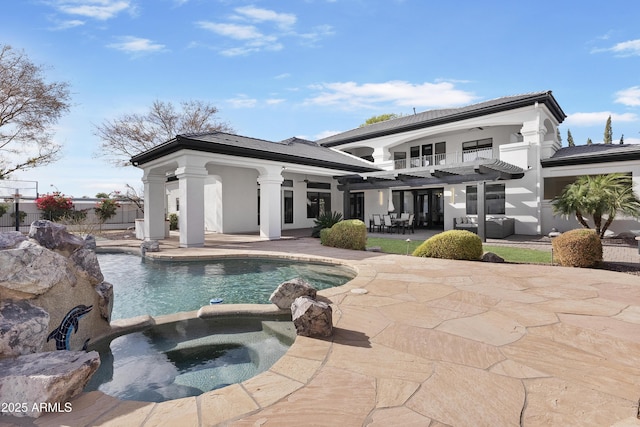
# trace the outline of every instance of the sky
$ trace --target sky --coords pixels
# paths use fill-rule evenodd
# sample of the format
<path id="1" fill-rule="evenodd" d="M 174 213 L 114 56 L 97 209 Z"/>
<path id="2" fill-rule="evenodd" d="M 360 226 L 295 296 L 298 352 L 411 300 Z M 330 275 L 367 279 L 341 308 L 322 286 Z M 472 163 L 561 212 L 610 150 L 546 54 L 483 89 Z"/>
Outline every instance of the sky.
<path id="1" fill-rule="evenodd" d="M 607 118 L 611 115 L 614 144 L 624 135 L 624 143 L 640 143 L 640 2 L 624 0 L 567 2 L 544 0 L 533 1 L 315 0 L 23 0 L 4 3 L 0 12 L 0 43 L 23 51 L 33 63 L 44 66 L 44 80 L 69 83 L 72 109 L 56 124 L 54 140 L 63 145 L 60 160 L 51 165 L 13 174 L 10 178 L 28 183 L 1 183 L 0 187 L 21 185 L 21 194 L 30 196 L 37 181 L 39 193 L 58 191 L 77 198 L 132 187 L 142 189 L 140 169 L 114 167 L 98 156 L 100 143 L 94 127 L 128 113 L 145 113 L 156 99 L 178 105 L 183 101 L 202 100 L 219 108 L 218 119 L 231 125 L 238 134 L 277 142 L 294 136 L 314 140 L 357 127 L 373 116 L 386 113 L 407 114 L 440 108 L 462 106 L 510 95 L 550 90 L 568 117 L 559 129 L 565 146 L 569 129 L 577 145 L 602 141 Z"/>

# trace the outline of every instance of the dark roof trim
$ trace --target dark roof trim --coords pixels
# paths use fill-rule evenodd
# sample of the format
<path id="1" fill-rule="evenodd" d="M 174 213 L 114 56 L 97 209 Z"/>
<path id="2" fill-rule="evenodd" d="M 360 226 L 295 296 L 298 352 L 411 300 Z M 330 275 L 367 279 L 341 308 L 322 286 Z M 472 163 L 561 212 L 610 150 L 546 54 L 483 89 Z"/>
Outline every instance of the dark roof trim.
<path id="1" fill-rule="evenodd" d="M 592 164 L 616 162 L 627 161 L 640 160 L 640 151 L 628 151 L 630 152 L 598 153 L 595 157 L 594 155 L 572 156 L 545 159 L 541 160 L 541 166 L 544 168 L 560 166 L 587 165 Z"/>
<path id="2" fill-rule="evenodd" d="M 176 152 L 182 150 L 190 150 L 211 153 L 273 161 L 294 163 L 298 164 L 352 172 L 365 172 L 378 171 L 378 168 L 354 165 L 350 164 L 328 161 L 318 158 L 303 157 L 285 153 L 280 153 L 271 151 L 226 144 L 218 144 L 208 141 L 204 141 L 184 135 L 177 135 L 175 138 L 157 146 L 152 149 L 132 157 L 131 162 L 134 166 L 138 166 Z"/>
<path id="3" fill-rule="evenodd" d="M 359 133 L 351 137 L 347 136 L 341 139 L 338 135 L 336 140 L 330 140 L 337 137 L 328 137 L 329 141 L 325 143 L 319 142 L 322 146 L 332 147 L 354 142 L 420 129 L 482 116 L 529 106 L 537 102 L 546 105 L 547 107 L 559 123 L 563 122 L 566 117 L 566 115 L 561 108 L 553 96 L 551 91 L 547 91 L 526 95 L 511 97 L 504 97 L 504 102 L 498 102 L 501 100 L 489 101 L 465 107 L 454 109 L 451 114 L 446 114 L 442 116 L 421 121 L 393 127 L 385 127 L 381 129 L 366 133 Z M 352 132 L 348 131 L 345 134 Z"/>

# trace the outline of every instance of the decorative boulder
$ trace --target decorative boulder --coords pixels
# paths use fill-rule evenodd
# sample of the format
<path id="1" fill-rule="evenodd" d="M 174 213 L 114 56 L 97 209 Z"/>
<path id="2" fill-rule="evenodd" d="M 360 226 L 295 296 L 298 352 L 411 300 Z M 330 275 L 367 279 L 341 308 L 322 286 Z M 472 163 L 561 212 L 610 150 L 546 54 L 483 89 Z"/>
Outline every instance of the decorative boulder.
<path id="1" fill-rule="evenodd" d="M 91 239 L 86 240 L 68 233 L 64 226 L 46 221 L 37 221 L 32 224 L 30 233 L 31 239 L 22 238 L 14 233 L 0 233 L 0 242 L 14 242 L 4 244 L 0 251 L 0 301 L 9 300 L 18 301 L 27 300 L 32 305 L 41 308 L 48 315 L 44 346 L 39 343 L 13 343 L 11 347 L 29 349 L 33 351 L 49 351 L 57 349 L 76 350 L 82 349 L 88 340 L 97 338 L 111 332 L 109 323 L 113 302 L 113 287 L 105 282 L 95 253 L 85 246 L 85 242 L 91 246 Z M 5 352 L 5 348 L 0 345 L 0 358 L 15 356 L 15 351 Z M 27 335 L 19 334 L 21 340 Z M 26 316 L 24 322 L 29 320 Z"/>
<path id="2" fill-rule="evenodd" d="M 301 278 L 295 278 L 281 283 L 271 295 L 269 301 L 276 305 L 281 309 L 289 309 L 296 298 L 303 296 L 307 296 L 312 299 L 316 299 L 317 290 L 310 284 Z"/>
<path id="3" fill-rule="evenodd" d="M 504 258 L 503 258 L 496 254 L 492 252 L 485 252 L 483 255 L 481 260 L 484 262 L 500 263 L 504 263 Z"/>
<path id="4" fill-rule="evenodd" d="M 59 412 L 72 410 L 69 400 L 81 393 L 90 378 L 100 365 L 100 358 L 98 353 L 94 351 L 88 353 L 83 351 L 57 351 L 53 352 L 30 354 L 14 358 L 0 359 L 0 389 L 2 402 L 13 402 L 14 406 L 7 406 L 14 411 L 7 414 L 19 417 L 27 416 L 37 418 L 48 408 L 57 408 Z"/>
<path id="5" fill-rule="evenodd" d="M 302 296 L 295 299 L 291 307 L 293 322 L 298 335 L 310 337 L 328 337 L 332 335 L 332 307 L 323 302 L 319 302 L 307 296 Z"/>
<path id="6" fill-rule="evenodd" d="M 48 333 L 49 315 L 46 311 L 39 307 L 33 305 L 29 302 L 25 300 L 18 301 L 8 300 L 0 301 L 0 355 L 7 357 L 13 357 L 37 352 L 41 351 L 46 339 Z"/>
<path id="7" fill-rule="evenodd" d="M 11 231 L 7 232 L 0 233 L 0 250 L 5 249 L 13 248 L 28 238 L 18 231 Z"/>
<path id="8" fill-rule="evenodd" d="M 142 255 L 144 256 L 146 252 L 159 252 L 160 249 L 159 242 L 154 240 L 146 240 L 141 243 L 140 248 Z"/>
<path id="9" fill-rule="evenodd" d="M 84 247 L 85 244 L 84 239 L 67 232 L 65 225 L 55 223 L 47 220 L 39 220 L 33 222 L 30 227 L 29 236 L 45 248 L 64 253 L 68 256 L 76 250 Z"/>

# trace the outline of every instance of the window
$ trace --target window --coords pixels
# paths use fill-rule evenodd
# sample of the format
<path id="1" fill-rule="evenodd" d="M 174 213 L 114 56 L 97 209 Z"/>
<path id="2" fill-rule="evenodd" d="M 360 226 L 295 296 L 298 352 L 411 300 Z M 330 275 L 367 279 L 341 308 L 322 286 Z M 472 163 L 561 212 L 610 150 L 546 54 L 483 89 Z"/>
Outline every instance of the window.
<path id="1" fill-rule="evenodd" d="M 331 188 L 331 183 L 309 181 L 308 183 L 307 181 L 307 188 L 315 189 L 319 189 L 330 190 Z"/>
<path id="2" fill-rule="evenodd" d="M 407 163 L 406 162 L 406 152 L 394 152 L 393 154 L 394 164 L 394 168 L 397 169 L 402 169 L 406 168 Z"/>
<path id="3" fill-rule="evenodd" d="M 506 200 L 505 195 L 505 184 L 487 184 L 485 188 L 486 204 L 486 208 L 487 214 L 505 214 L 505 204 Z M 477 193 L 477 186 L 466 186 L 466 213 L 469 215 L 474 215 L 478 214 Z"/>
<path id="4" fill-rule="evenodd" d="M 289 224 L 294 222 L 293 209 L 294 204 L 293 203 L 293 191 L 289 190 L 283 190 L 283 201 L 284 205 L 283 209 L 284 217 L 284 223 Z"/>
<path id="5" fill-rule="evenodd" d="M 331 193 L 321 192 L 307 192 L 307 218 L 317 218 L 321 215 L 327 212 L 331 212 Z"/>

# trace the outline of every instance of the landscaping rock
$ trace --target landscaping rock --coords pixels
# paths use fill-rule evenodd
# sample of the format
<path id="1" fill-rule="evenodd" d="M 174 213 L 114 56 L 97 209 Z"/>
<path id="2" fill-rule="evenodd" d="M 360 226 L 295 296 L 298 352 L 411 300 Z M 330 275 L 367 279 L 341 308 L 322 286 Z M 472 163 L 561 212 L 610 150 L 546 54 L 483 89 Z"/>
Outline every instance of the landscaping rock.
<path id="1" fill-rule="evenodd" d="M 14 411 L 7 414 L 19 417 L 26 416 L 36 418 L 43 414 L 43 410 L 50 410 L 54 408 L 59 412 L 69 412 L 72 408 L 68 401 L 80 393 L 100 364 L 100 358 L 98 353 L 94 351 L 88 353 L 83 351 L 56 351 L 54 352 L 38 353 L 0 360 L 0 401 L 17 404 L 12 407 Z M 41 404 L 47 404 L 43 409 Z"/>
<path id="2" fill-rule="evenodd" d="M 0 298 L 9 298 L 13 297 L 19 299 L 30 298 L 43 294 L 57 286 L 66 287 L 74 287 L 77 282 L 74 272 L 75 268 L 70 260 L 59 254 L 30 241 L 23 241 L 14 249 L 0 250 Z"/>
<path id="3" fill-rule="evenodd" d="M 46 311 L 41 308 L 36 306 L 25 300 L 18 301 L 8 300 L 0 301 L 0 358 L 13 357 L 37 352 L 41 351 L 46 339 L 48 333 L 49 315 Z"/>
<path id="4" fill-rule="evenodd" d="M 316 299 L 317 290 L 310 284 L 302 278 L 295 278 L 281 283 L 271 295 L 269 301 L 282 309 L 289 309 L 296 298 L 303 296 L 307 296 L 312 299 Z"/>
<path id="5" fill-rule="evenodd" d="M 503 263 L 505 259 L 492 252 L 485 252 L 482 257 L 482 261 L 485 262 L 499 263 Z"/>
<path id="6" fill-rule="evenodd" d="M 140 248 L 142 255 L 144 256 L 146 252 L 159 252 L 160 250 L 159 242 L 154 240 L 146 240 L 141 243 Z"/>
<path id="7" fill-rule="evenodd" d="M 332 335 L 332 307 L 323 302 L 319 302 L 307 296 L 302 296 L 295 299 L 291 307 L 293 322 L 298 335 L 310 337 L 328 337 Z"/>
<path id="8" fill-rule="evenodd" d="M 11 332 L 14 340 L 9 347 L 32 349 L 28 351 L 51 351 L 55 349 L 78 350 L 84 347 L 87 340 L 102 336 L 110 331 L 109 321 L 113 303 L 113 290 L 111 285 L 105 282 L 95 253 L 84 246 L 85 240 L 68 233 L 64 226 L 46 221 L 36 221 L 32 225 L 30 234 L 34 239 L 23 240 L 14 233 L 0 233 L 0 241 L 11 242 L 8 248 L 0 249 L 0 301 L 8 300 L 19 301 L 28 300 L 29 304 L 41 308 L 48 316 L 45 338 L 52 336 L 44 345 L 25 332 Z M 25 313 L 23 321 L 27 323 L 31 321 L 29 314 Z M 91 307 L 94 309 L 84 312 L 77 307 Z"/>
<path id="9" fill-rule="evenodd" d="M 3 249 L 13 248 L 28 238 L 19 231 L 11 231 L 9 232 L 0 233 L 0 250 Z"/>
<path id="10" fill-rule="evenodd" d="M 68 256 L 76 250 L 84 247 L 85 244 L 83 239 L 68 232 L 65 226 L 46 220 L 37 220 L 32 223 L 29 232 L 29 237 L 37 241 L 42 246 L 48 249 L 65 253 Z"/>

